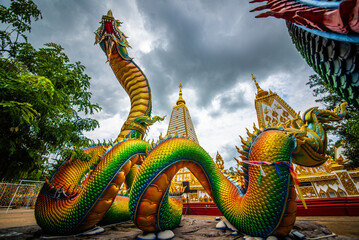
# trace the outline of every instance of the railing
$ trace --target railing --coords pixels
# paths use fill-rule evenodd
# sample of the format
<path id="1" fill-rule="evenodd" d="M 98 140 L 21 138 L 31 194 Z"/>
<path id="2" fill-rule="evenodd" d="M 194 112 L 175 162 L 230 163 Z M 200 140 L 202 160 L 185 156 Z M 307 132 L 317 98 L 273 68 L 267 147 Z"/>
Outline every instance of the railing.
<path id="1" fill-rule="evenodd" d="M 308 209 L 305 209 L 301 201 L 297 199 L 297 216 L 359 216 L 359 197 L 344 197 L 342 198 L 333 198 L 311 199 L 306 199 L 305 201 Z M 222 215 L 215 203 L 183 203 L 183 213 L 187 213 L 189 215 L 210 215 L 217 216 Z"/>
<path id="2" fill-rule="evenodd" d="M 7 207 L 6 214 L 10 208 L 15 207 L 24 207 L 28 208 L 34 206 L 36 201 L 37 196 L 44 182 L 43 181 L 25 180 L 20 180 L 19 183 L 0 182 L 0 206 Z"/>

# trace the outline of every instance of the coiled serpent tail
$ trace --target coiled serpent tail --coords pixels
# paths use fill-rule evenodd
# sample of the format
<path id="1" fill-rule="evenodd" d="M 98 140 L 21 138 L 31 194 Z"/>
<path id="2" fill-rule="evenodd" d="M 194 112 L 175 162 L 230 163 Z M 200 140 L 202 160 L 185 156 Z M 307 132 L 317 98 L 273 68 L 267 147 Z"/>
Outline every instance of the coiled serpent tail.
<path id="1" fill-rule="evenodd" d="M 136 156 L 146 155 L 146 150 L 151 145 L 141 140 L 129 140 L 118 143 L 106 152 L 104 156 L 98 160 L 94 156 L 92 161 L 86 162 L 76 159 L 71 159 L 63 164 L 53 178 L 50 183 L 45 183 L 38 197 L 35 208 L 35 215 L 38 225 L 47 233 L 63 235 L 80 232 L 90 228 L 100 221 L 111 205 L 125 179 L 125 177 L 131 168 L 136 162 Z M 73 188 L 73 191 L 68 191 L 69 188 Z"/>
<path id="2" fill-rule="evenodd" d="M 146 78 L 141 71 L 128 56 L 126 48 L 128 46 L 125 35 L 118 29 L 120 22 L 114 19 L 111 12 L 102 17 L 102 24 L 96 33 L 96 40 L 105 52 L 115 74 L 131 98 L 131 110 L 118 138 L 113 146 L 94 146 L 83 151 L 93 154 L 89 161 L 73 159 L 64 162 L 44 185 L 38 197 L 35 208 L 35 216 L 38 224 L 47 233 L 63 235 L 77 233 L 91 228 L 107 214 L 111 216 L 103 222 L 111 222 L 118 209 L 123 209 L 115 202 L 114 211 L 108 211 L 131 168 L 138 173 L 134 178 L 132 173 L 126 182 L 131 186 L 129 210 L 136 225 L 146 232 L 156 232 L 175 228 L 180 223 L 182 208 L 182 199 L 169 197 L 169 188 L 171 180 L 178 170 L 183 167 L 190 169 L 213 199 L 223 214 L 239 231 L 256 236 L 267 236 L 273 234 L 281 236 L 288 234 L 294 224 L 296 208 L 295 195 L 291 173 L 291 161 L 306 166 L 315 166 L 326 161 L 325 152 L 327 144 L 326 131 L 331 128 L 326 123 L 339 120 L 345 112 L 345 104 L 333 111 L 313 109 L 306 111 L 302 119 L 296 118 L 283 127 L 274 126 L 263 129 L 254 128 L 254 133 L 248 133 L 248 140 L 242 140 L 241 164 L 248 173 L 245 177 L 246 181 L 242 187 L 236 186 L 219 171 L 210 156 L 197 144 L 187 139 L 169 137 L 165 140 L 161 138 L 158 145 L 152 145 L 142 140 L 148 126 L 162 118 L 156 117 L 150 118 L 151 106 L 150 89 Z M 139 170 L 135 165 L 143 160 L 147 156 Z M 133 139 L 123 139 L 129 137 Z"/>
<path id="3" fill-rule="evenodd" d="M 219 209 L 229 222 L 241 232 L 255 236 L 266 237 L 270 235 L 284 236 L 288 234 L 294 225 L 296 214 L 296 195 L 291 174 L 292 169 L 291 161 L 304 166 L 314 166 L 325 161 L 326 133 L 328 126 L 323 124 L 332 121 L 338 121 L 345 112 L 345 103 L 338 109 L 331 111 L 314 108 L 310 109 L 304 113 L 303 119 L 296 118 L 285 127 L 269 127 L 265 129 L 254 128 L 254 133 L 248 133 L 248 140 L 242 140 L 243 146 L 239 151 L 242 155 L 242 164 L 247 172 L 246 181 L 243 188 L 236 186 L 222 174 L 208 154 L 198 144 L 186 139 L 171 138 L 160 142 L 149 154 L 140 169 L 131 192 L 129 206 L 131 214 L 136 225 L 145 232 L 157 232 L 177 227 L 180 220 L 182 209 L 181 205 L 177 199 L 169 197 L 169 188 L 171 180 L 179 169 L 186 167 L 193 173 L 213 199 Z"/>
<path id="4" fill-rule="evenodd" d="M 288 209 L 291 214 L 295 213 L 294 206 L 289 206 L 290 200 L 294 199 L 291 181 L 290 172 L 286 165 L 278 164 L 280 172 L 276 173 L 276 167 L 272 166 L 265 167 L 266 176 L 259 186 L 258 181 L 260 166 L 249 166 L 249 184 L 245 195 L 223 175 L 218 169 L 209 155 L 198 144 L 186 139 L 169 139 L 155 147 L 139 170 L 139 174 L 133 187 L 130 197 L 130 211 L 137 226 L 145 232 L 156 232 L 177 227 L 180 219 L 178 210 L 173 218 L 170 212 L 178 208 L 176 203 L 172 205 L 168 197 L 168 190 L 171 179 L 181 167 L 187 167 L 196 177 L 211 196 L 222 213 L 239 231 L 258 236 L 267 236 L 278 231 Z M 261 133 L 252 148 L 250 158 L 259 161 L 279 162 L 290 161 L 290 154 L 294 147 L 294 141 L 282 131 L 272 130 Z M 294 222 L 295 214 L 287 219 L 285 224 L 291 226 Z"/>

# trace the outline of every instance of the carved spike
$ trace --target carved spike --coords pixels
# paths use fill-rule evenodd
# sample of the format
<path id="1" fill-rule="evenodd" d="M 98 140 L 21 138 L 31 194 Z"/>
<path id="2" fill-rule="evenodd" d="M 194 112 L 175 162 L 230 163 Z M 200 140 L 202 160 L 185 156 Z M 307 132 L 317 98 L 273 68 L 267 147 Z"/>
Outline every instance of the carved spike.
<path id="1" fill-rule="evenodd" d="M 243 155 L 246 156 L 249 154 L 245 151 L 240 150 L 237 152 Z"/>
<path id="2" fill-rule="evenodd" d="M 241 150 L 236 146 L 235 146 L 238 153 L 240 153 Z"/>
<path id="3" fill-rule="evenodd" d="M 241 162 L 241 161 L 234 157 L 235 161 L 236 159 L 237 164 L 239 164 L 240 166 Z"/>
<path id="4" fill-rule="evenodd" d="M 255 135 L 253 134 L 246 128 L 247 134 L 249 137 L 253 139 L 254 137 L 255 139 Z"/>
<path id="5" fill-rule="evenodd" d="M 261 131 L 258 129 L 254 131 L 254 135 L 257 137 L 262 131 Z"/>
<path id="6" fill-rule="evenodd" d="M 241 139 L 242 144 L 246 146 L 250 146 L 250 143 L 242 138 Z"/>
<path id="7" fill-rule="evenodd" d="M 247 152 L 248 152 L 250 148 L 248 148 L 250 147 L 246 145 L 242 145 L 242 149 Z"/>
<path id="8" fill-rule="evenodd" d="M 248 159 L 247 156 L 241 155 L 240 158 L 245 161 L 249 160 Z M 241 164 L 243 164 L 242 162 Z"/>
<path id="9" fill-rule="evenodd" d="M 260 129 L 256 127 L 255 123 L 253 123 L 253 130 L 254 128 L 255 132 L 259 133 L 262 131 Z"/>

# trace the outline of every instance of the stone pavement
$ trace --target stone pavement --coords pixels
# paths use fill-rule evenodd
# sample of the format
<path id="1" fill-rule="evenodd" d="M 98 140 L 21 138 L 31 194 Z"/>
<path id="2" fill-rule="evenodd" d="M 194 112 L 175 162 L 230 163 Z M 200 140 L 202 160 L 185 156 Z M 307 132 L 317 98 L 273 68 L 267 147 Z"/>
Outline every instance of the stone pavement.
<path id="1" fill-rule="evenodd" d="M 359 239 L 359 216 L 297 216 L 296 223 L 301 222 L 312 222 L 321 224 L 327 227 L 329 230 L 337 235 L 344 237 L 348 237 L 355 238 Z M 214 219 L 214 216 L 196 215 L 190 215 L 191 218 L 207 220 L 210 219 Z"/>
<path id="2" fill-rule="evenodd" d="M 0 239 L 37 239 L 40 237 L 38 232 L 40 229 L 36 224 L 34 216 L 34 210 L 21 208 L 22 209 L 10 209 L 6 215 L 6 209 L 0 209 Z M 175 239 L 225 239 L 239 239 L 239 237 L 231 236 L 229 231 L 223 232 L 215 229 L 215 216 L 192 215 L 188 216 L 185 216 L 180 228 L 173 231 L 177 234 Z M 298 227 L 304 225 L 308 222 L 318 223 L 327 227 L 329 231 L 334 233 L 342 239 L 359 239 L 359 216 L 301 216 L 297 218 Z M 99 235 L 89 237 L 63 238 L 64 239 L 133 239 L 142 232 L 134 226 L 133 223 L 129 222 L 130 223 L 113 225 L 105 227 L 106 232 Z"/>

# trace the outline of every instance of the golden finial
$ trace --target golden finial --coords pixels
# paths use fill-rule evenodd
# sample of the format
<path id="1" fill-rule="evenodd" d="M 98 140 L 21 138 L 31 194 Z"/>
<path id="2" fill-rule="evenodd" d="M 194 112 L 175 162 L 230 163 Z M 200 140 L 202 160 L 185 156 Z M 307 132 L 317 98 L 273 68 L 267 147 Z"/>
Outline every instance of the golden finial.
<path id="1" fill-rule="evenodd" d="M 263 96 L 268 95 L 268 92 L 261 89 L 259 85 L 256 80 L 256 77 L 252 74 L 251 73 L 252 79 L 254 82 L 256 86 L 257 90 L 257 98 Z"/>
<path id="2" fill-rule="evenodd" d="M 177 105 L 184 104 L 185 104 L 185 101 L 182 97 L 182 84 L 180 83 L 179 87 L 180 89 L 179 94 L 179 98 L 176 103 Z"/>
<path id="3" fill-rule="evenodd" d="M 112 11 L 110 9 L 107 14 L 108 15 L 106 16 L 113 17 Z"/>
<path id="4" fill-rule="evenodd" d="M 263 91 L 260 87 L 256 80 L 256 78 L 252 73 L 251 76 L 252 74 L 252 79 L 254 82 L 256 86 L 258 92 Z"/>

